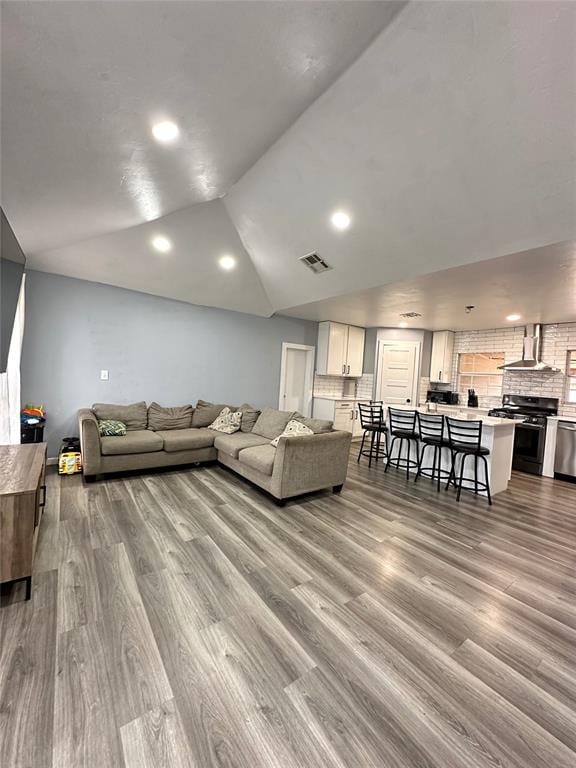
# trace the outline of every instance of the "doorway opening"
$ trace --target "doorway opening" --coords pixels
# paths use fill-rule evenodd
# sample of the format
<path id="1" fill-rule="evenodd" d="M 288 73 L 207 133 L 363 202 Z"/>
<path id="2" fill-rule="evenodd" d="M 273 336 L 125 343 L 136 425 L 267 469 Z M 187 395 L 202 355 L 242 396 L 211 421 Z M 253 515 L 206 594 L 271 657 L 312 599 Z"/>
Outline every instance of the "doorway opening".
<path id="1" fill-rule="evenodd" d="M 304 416 L 311 416 L 314 373 L 315 347 L 285 342 L 282 346 L 279 404 L 279 409 L 287 411 L 297 411 Z"/>

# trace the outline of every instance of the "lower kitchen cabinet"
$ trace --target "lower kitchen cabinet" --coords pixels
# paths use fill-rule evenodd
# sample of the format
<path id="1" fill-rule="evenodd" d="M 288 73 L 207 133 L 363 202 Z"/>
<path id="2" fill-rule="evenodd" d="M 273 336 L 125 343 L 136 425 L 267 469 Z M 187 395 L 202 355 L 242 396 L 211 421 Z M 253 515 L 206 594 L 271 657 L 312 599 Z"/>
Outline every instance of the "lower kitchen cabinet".
<path id="1" fill-rule="evenodd" d="M 334 428 L 340 430 L 352 432 L 353 439 L 362 437 L 362 431 L 360 420 L 360 415 L 358 407 L 359 403 L 369 403 L 369 400 L 342 399 L 320 398 L 314 397 L 313 402 L 313 418 L 327 419 L 334 422 Z"/>

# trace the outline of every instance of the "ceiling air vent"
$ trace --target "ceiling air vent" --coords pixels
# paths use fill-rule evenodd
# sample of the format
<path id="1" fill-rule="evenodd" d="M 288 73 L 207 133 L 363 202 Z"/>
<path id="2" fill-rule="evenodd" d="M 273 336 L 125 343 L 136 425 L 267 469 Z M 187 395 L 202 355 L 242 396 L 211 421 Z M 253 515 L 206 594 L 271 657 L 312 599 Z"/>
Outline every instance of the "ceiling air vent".
<path id="1" fill-rule="evenodd" d="M 305 256 L 300 257 L 299 261 L 306 265 L 313 273 L 318 274 L 329 270 L 333 268 L 323 259 L 319 255 L 315 253 L 311 253 Z"/>
<path id="2" fill-rule="evenodd" d="M 408 312 L 400 314 L 400 317 L 407 319 L 411 319 L 423 316 L 420 313 L 412 311 L 413 312 Z"/>

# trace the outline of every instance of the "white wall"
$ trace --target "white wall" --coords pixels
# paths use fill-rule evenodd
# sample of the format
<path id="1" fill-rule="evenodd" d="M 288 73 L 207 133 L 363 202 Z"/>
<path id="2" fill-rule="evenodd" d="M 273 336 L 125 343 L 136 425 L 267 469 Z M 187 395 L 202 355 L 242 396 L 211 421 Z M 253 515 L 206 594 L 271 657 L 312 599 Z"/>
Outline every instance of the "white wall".
<path id="1" fill-rule="evenodd" d="M 164 405 L 194 404 L 198 398 L 236 404 L 247 401 L 256 405 L 277 407 L 279 388 L 282 341 L 316 345 L 317 323 L 285 317 L 262 318 L 251 315 L 203 307 L 76 279 L 30 271 L 27 276 L 26 319 L 22 365 L 22 401 L 43 402 L 46 407 L 49 456 L 56 455 L 62 437 L 77 434 L 76 411 L 99 401 L 124 403 L 155 400 Z M 100 369 L 109 369 L 109 382 L 99 381 Z"/>

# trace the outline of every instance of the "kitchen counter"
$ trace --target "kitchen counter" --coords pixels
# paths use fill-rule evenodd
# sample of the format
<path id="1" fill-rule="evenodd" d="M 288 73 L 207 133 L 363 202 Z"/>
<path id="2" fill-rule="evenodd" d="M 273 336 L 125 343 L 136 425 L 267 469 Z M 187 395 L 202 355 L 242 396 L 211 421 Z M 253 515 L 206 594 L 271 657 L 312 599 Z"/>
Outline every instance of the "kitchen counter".
<path id="1" fill-rule="evenodd" d="M 487 416 L 489 410 L 483 409 L 469 409 L 458 406 L 438 405 L 436 411 L 429 411 L 426 406 L 420 406 L 415 409 L 420 413 L 434 415 L 443 415 L 457 419 L 468 420 L 477 420 L 482 421 L 484 427 L 498 428 L 514 426 L 514 420 Z M 405 410 L 414 410 L 413 406 L 395 405 L 394 408 Z"/>
<path id="2" fill-rule="evenodd" d="M 341 402 L 349 401 L 368 402 L 370 398 L 359 398 L 355 396 L 340 396 L 324 395 L 320 395 L 313 393 L 313 399 L 317 399 Z"/>
<path id="3" fill-rule="evenodd" d="M 515 426 L 515 421 L 510 419 L 497 418 L 484 415 L 487 411 L 480 413 L 480 409 L 463 409 L 459 406 L 448 406 L 438 405 L 435 415 L 441 415 L 468 420 L 481 420 L 483 425 L 481 444 L 491 452 L 487 457 L 488 469 L 492 497 L 506 490 L 511 476 Z M 465 466 L 464 480 L 473 480 L 473 461 L 468 459 Z M 450 470 L 450 453 L 447 449 L 442 451 L 442 469 Z M 428 448 L 425 461 L 427 465 L 431 462 L 432 450 Z M 424 414 L 430 413 L 425 406 L 420 406 L 416 410 Z M 414 410 L 410 405 L 393 407 L 403 410 Z M 479 475 L 479 480 L 483 481 L 482 461 L 480 462 Z M 397 441 L 394 452 L 396 456 L 398 441 Z M 422 449 L 421 442 L 418 449 Z"/>

